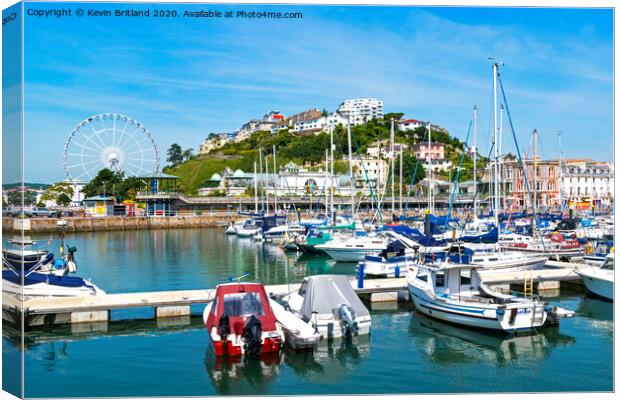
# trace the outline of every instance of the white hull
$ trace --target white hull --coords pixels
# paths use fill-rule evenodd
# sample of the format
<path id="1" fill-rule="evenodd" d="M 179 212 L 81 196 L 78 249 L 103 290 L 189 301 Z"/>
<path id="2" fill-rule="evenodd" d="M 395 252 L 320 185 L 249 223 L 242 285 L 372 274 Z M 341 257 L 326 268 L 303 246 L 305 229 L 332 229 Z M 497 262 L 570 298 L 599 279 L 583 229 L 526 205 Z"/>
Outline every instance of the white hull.
<path id="1" fill-rule="evenodd" d="M 22 286 L 6 280 L 3 280 L 2 285 L 2 291 L 16 296 L 33 297 L 61 297 L 78 296 L 103 295 L 106 293 L 93 284 L 92 287 L 67 287 L 43 283 L 39 283 L 25 286 Z"/>
<path id="2" fill-rule="evenodd" d="M 384 261 L 382 262 L 376 261 L 364 260 L 364 274 L 372 276 L 395 276 L 396 267 L 398 266 L 399 270 L 399 275 L 403 275 L 406 273 L 407 269 L 411 262 L 407 260 L 396 262 L 388 262 Z"/>
<path id="3" fill-rule="evenodd" d="M 330 248 L 330 249 L 319 246 L 315 247 L 324 251 L 333 259 L 338 262 L 356 262 L 363 261 L 366 255 L 376 255 L 382 249 L 352 249 L 348 248 L 344 249 Z"/>
<path id="4" fill-rule="evenodd" d="M 583 268 L 583 270 L 578 270 L 576 271 L 580 276 L 587 290 L 600 297 L 610 300 L 614 300 L 614 288 L 613 273 L 610 278 L 598 276 L 589 268 Z"/>
<path id="5" fill-rule="evenodd" d="M 243 238 L 247 238 L 254 237 L 256 234 L 260 232 L 260 228 L 247 229 L 242 227 L 241 228 L 237 228 L 237 236 Z"/>
<path id="6" fill-rule="evenodd" d="M 445 321 L 466 326 L 506 332 L 511 333 L 522 331 L 527 331 L 543 325 L 546 318 L 546 311 L 541 321 L 533 322 L 533 306 L 524 304 L 519 306 L 519 308 L 515 308 L 516 314 L 513 320 L 510 315 L 511 310 L 505 309 L 503 315 L 498 314 L 498 307 L 493 305 L 484 306 L 442 301 L 417 286 L 408 283 L 408 288 L 415 307 L 424 314 Z"/>

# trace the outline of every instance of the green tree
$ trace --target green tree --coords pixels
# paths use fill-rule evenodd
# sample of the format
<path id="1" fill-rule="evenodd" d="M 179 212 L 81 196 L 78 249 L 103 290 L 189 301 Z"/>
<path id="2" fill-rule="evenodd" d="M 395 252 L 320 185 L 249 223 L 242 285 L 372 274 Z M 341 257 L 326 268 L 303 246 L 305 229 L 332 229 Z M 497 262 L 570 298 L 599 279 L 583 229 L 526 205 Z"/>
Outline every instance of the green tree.
<path id="1" fill-rule="evenodd" d="M 82 190 L 85 196 L 88 197 L 99 195 L 115 195 L 115 191 L 119 189 L 123 181 L 124 175 L 123 171 L 113 171 L 107 168 L 103 168 Z"/>
<path id="2" fill-rule="evenodd" d="M 397 121 L 401 119 L 404 115 L 404 113 L 396 112 L 392 112 L 394 113 L 390 113 L 384 114 L 383 120 L 389 122 L 391 118 L 394 118 L 394 121 Z"/>
<path id="3" fill-rule="evenodd" d="M 183 162 L 183 153 L 182 149 L 180 145 L 176 143 L 173 143 L 169 148 L 167 151 L 167 156 L 168 154 L 167 161 L 169 162 L 174 166 L 175 166 Z"/>
<path id="4" fill-rule="evenodd" d="M 411 182 L 414 171 L 415 171 L 415 177 L 413 181 L 414 185 L 423 180 L 425 176 L 424 163 L 423 161 L 418 162 L 417 158 L 412 154 L 403 152 L 403 185 L 409 185 Z M 394 169 L 396 174 L 398 174 L 400 170 L 400 158 L 397 158 Z M 417 168 L 415 167 L 417 162 Z"/>
<path id="5" fill-rule="evenodd" d="M 188 148 L 182 152 L 182 155 L 183 161 L 187 161 L 193 158 L 194 156 L 193 152 L 193 148 Z"/>
<path id="6" fill-rule="evenodd" d="M 61 193 L 58 197 L 56 201 L 57 203 L 58 204 L 62 206 L 68 206 L 71 202 L 71 197 L 70 197 L 65 193 Z"/>
<path id="7" fill-rule="evenodd" d="M 36 200 L 36 193 L 28 190 L 18 190 L 13 192 L 8 196 L 8 200 L 9 204 L 16 206 L 21 206 L 22 202 L 22 198 L 25 206 L 29 206 L 35 204 Z"/>
<path id="8" fill-rule="evenodd" d="M 74 194 L 74 190 L 70 182 L 58 182 L 48 187 L 42 195 L 40 201 L 53 201 L 59 204 L 58 201 L 60 195 L 63 194 L 67 196 L 70 200 Z"/>

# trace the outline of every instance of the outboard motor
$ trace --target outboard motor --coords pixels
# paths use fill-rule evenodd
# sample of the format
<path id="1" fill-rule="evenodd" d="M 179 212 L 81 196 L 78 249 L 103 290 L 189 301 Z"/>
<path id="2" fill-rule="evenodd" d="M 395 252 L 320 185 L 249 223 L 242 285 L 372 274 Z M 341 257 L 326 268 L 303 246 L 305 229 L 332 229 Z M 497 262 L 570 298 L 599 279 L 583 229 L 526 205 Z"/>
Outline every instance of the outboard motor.
<path id="1" fill-rule="evenodd" d="M 249 355 L 253 355 L 255 356 L 259 354 L 262 348 L 262 325 L 260 321 L 256 316 L 252 315 L 251 317 L 247 319 L 244 325 L 242 338 L 244 342 L 245 353 Z"/>
<path id="2" fill-rule="evenodd" d="M 222 340 L 226 340 L 229 334 L 231 333 L 230 322 L 228 315 L 222 315 L 222 316 L 219 321 L 217 330 L 218 334 Z"/>
<path id="3" fill-rule="evenodd" d="M 355 312 L 350 306 L 346 304 L 342 304 L 338 309 L 338 315 L 345 327 L 347 335 L 356 335 L 358 332 L 358 325 L 355 319 Z"/>

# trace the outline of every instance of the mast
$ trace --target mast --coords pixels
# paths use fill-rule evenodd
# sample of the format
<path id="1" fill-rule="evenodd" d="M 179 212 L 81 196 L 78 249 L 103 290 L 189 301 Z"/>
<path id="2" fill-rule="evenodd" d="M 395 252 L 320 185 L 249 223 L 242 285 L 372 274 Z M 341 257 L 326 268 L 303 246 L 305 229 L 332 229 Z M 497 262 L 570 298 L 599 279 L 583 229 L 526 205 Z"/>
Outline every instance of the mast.
<path id="1" fill-rule="evenodd" d="M 538 134 L 536 129 L 535 128 L 533 132 L 534 150 L 534 159 L 533 184 L 534 188 L 533 189 L 534 193 L 533 206 L 535 211 L 537 208 L 538 203 L 537 180 L 537 168 L 538 162 L 537 158 L 538 158 L 537 138 L 537 134 Z"/>
<path id="2" fill-rule="evenodd" d="M 498 140 L 497 136 L 498 132 L 497 128 L 497 85 L 498 63 L 494 63 L 493 66 L 493 135 L 494 159 L 494 202 L 493 209 L 495 224 L 499 228 L 499 178 L 498 161 L 499 155 Z"/>
<path id="3" fill-rule="evenodd" d="M 258 188 L 257 169 L 257 164 L 255 160 L 254 165 L 254 176 L 255 200 L 255 213 L 258 213 Z"/>
<path id="4" fill-rule="evenodd" d="M 275 206 L 274 210 L 274 214 L 277 214 L 278 208 L 278 190 L 277 186 L 278 180 L 278 175 L 276 169 L 276 149 L 274 144 L 273 146 L 273 162 L 274 182 L 274 195 L 275 199 L 274 202 Z"/>
<path id="5" fill-rule="evenodd" d="M 263 186 L 264 182 L 263 168 L 262 155 L 262 147 L 259 147 L 259 172 L 261 176 L 261 186 Z M 263 213 L 264 212 L 265 206 L 265 202 L 264 193 L 261 193 L 262 209 Z"/>
<path id="6" fill-rule="evenodd" d="M 391 203 L 392 207 L 392 213 L 395 209 L 395 198 L 394 194 L 395 190 L 394 169 L 394 159 L 395 161 L 394 152 L 394 118 L 391 118 L 390 143 L 391 170 L 391 195 L 392 199 Z"/>
<path id="7" fill-rule="evenodd" d="M 330 180 L 329 178 L 330 183 L 329 187 L 330 193 L 330 199 L 331 207 L 330 220 L 332 225 L 336 224 L 335 223 L 334 216 L 334 152 L 333 131 L 333 127 L 330 130 Z"/>
<path id="8" fill-rule="evenodd" d="M 403 192 L 403 146 L 401 142 L 400 149 L 399 178 L 399 206 L 400 214 L 402 217 L 403 209 L 403 204 L 402 200 Z"/>
<path id="9" fill-rule="evenodd" d="M 474 219 L 477 220 L 478 211 L 477 213 L 478 208 L 477 201 L 478 203 L 477 188 L 477 129 L 477 106 L 474 106 L 473 111 L 473 145 L 474 149 L 473 166 L 473 172 L 474 194 L 474 205 L 473 203 L 474 211 Z"/>
<path id="10" fill-rule="evenodd" d="M 327 191 L 328 189 L 328 185 L 329 163 L 329 151 L 327 148 L 325 151 L 325 181 L 324 185 L 325 201 L 325 215 L 329 217 L 329 195 Z"/>
<path id="11" fill-rule="evenodd" d="M 427 164 L 429 175 L 428 180 L 429 178 L 428 187 L 428 208 L 430 213 L 434 212 L 433 211 L 432 202 L 432 179 L 431 156 L 431 124 L 429 121 L 427 125 L 428 133 L 428 137 L 427 160 Z"/>
<path id="12" fill-rule="evenodd" d="M 264 183 L 265 183 L 264 187 L 265 193 L 265 211 L 267 215 L 269 211 L 268 189 L 269 185 L 268 181 L 269 171 L 268 155 L 266 151 L 265 158 L 265 178 Z"/>
<path id="13" fill-rule="evenodd" d="M 353 168 L 352 147 L 352 143 L 350 125 L 350 118 L 347 124 L 348 153 L 349 151 L 349 170 L 351 182 L 351 217 L 354 222 L 354 216 L 353 216 L 355 208 L 355 200 L 354 185 Z"/>
<path id="14" fill-rule="evenodd" d="M 500 105 L 499 128 L 499 141 L 498 152 L 500 156 L 498 159 L 499 167 L 499 172 L 498 179 L 501 185 L 500 190 L 498 194 L 498 198 L 500 199 L 500 203 L 501 209 L 504 209 L 505 197 L 505 183 L 503 179 L 503 160 L 501 159 L 502 151 L 503 126 L 503 114 L 504 108 L 503 104 Z M 501 195 L 504 194 L 504 196 Z"/>
<path id="15" fill-rule="evenodd" d="M 562 158 L 562 154 L 561 137 L 563 132 L 562 131 L 558 132 L 559 155 L 558 165 L 559 171 L 559 185 L 558 189 L 559 193 L 558 195 L 559 197 L 559 201 L 560 211 L 562 214 L 563 210 L 563 179 Z"/>

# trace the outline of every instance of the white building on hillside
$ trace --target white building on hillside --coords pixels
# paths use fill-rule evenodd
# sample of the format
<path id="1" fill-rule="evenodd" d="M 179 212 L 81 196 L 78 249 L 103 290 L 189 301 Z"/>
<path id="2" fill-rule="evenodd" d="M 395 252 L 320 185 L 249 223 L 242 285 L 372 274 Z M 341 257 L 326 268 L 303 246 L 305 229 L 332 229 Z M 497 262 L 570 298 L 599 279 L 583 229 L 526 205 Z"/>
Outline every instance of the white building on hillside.
<path id="1" fill-rule="evenodd" d="M 352 126 L 363 124 L 373 119 L 382 119 L 384 114 L 383 105 L 383 101 L 373 98 L 360 98 L 347 100 L 341 103 L 337 111 L 339 113 L 346 118 L 348 118 Z"/>
<path id="2" fill-rule="evenodd" d="M 305 120 L 301 120 L 297 121 L 294 125 L 293 132 L 300 133 L 310 133 L 329 132 L 333 130 L 338 124 L 346 125 L 348 119 L 336 112 L 329 115 L 311 119 Z"/>
<path id="3" fill-rule="evenodd" d="M 284 117 L 278 110 L 273 110 L 268 113 L 264 115 L 261 119 L 253 119 L 244 124 L 236 133 L 235 141 L 238 142 L 247 138 L 253 133 L 259 131 L 266 131 L 271 132 L 273 127 L 284 119 Z"/>

